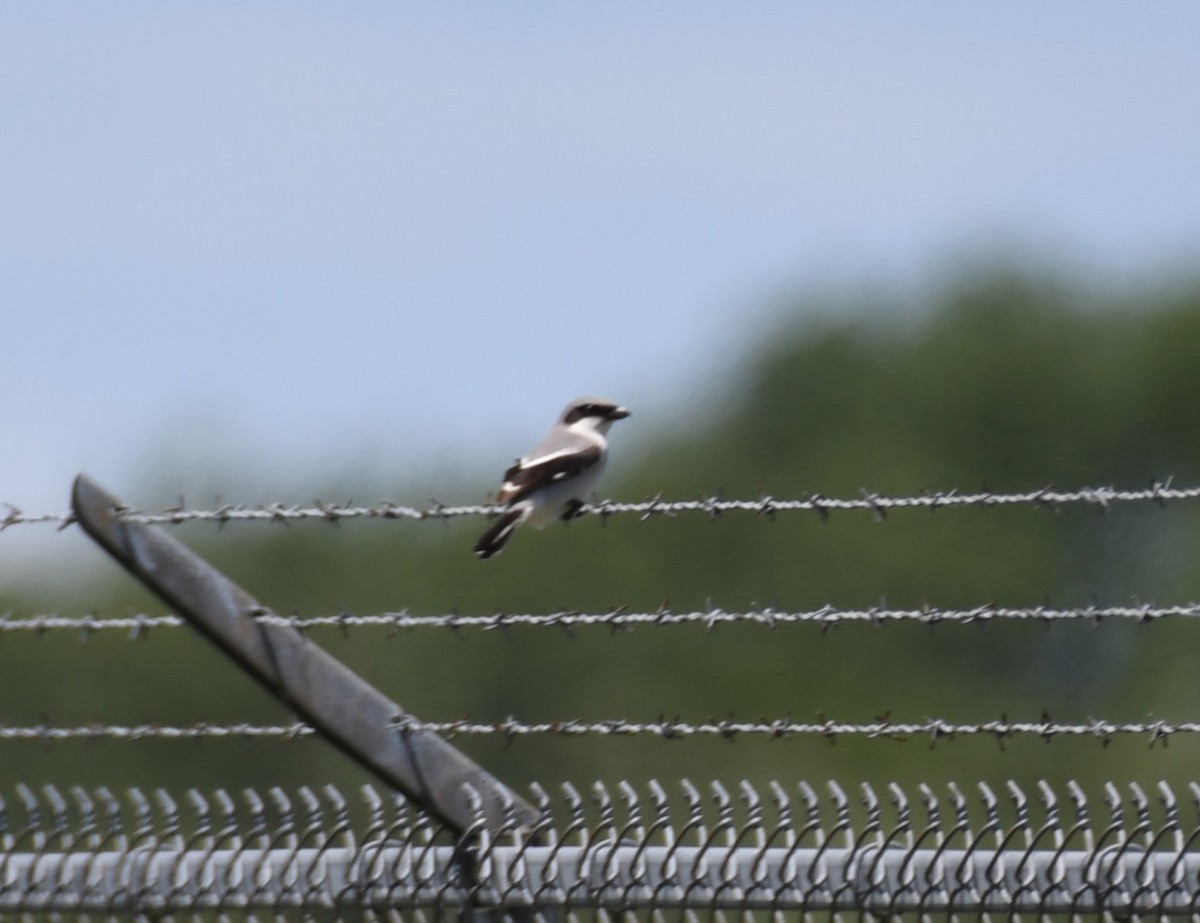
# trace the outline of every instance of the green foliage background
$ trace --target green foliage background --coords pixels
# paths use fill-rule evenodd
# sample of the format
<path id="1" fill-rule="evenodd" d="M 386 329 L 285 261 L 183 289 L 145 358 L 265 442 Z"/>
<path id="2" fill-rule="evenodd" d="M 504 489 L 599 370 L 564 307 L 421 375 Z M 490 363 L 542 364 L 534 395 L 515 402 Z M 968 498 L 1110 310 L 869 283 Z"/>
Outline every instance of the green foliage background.
<path id="1" fill-rule="evenodd" d="M 614 499 L 685 498 L 719 489 L 727 496 L 857 495 L 861 488 L 904 494 L 930 489 L 1143 484 L 1172 475 L 1183 485 L 1200 482 L 1200 284 L 1187 280 L 1116 297 L 1057 277 L 993 270 L 946 285 L 918 312 L 892 312 L 887 298 L 813 312 L 804 299 L 770 325 L 739 369 L 711 368 L 706 392 L 661 400 L 656 442 L 635 448 L 614 432 L 617 450 L 639 458 L 604 486 Z M 1182 602 L 1200 598 L 1199 509 L 1176 502 L 1158 507 L 952 510 L 892 513 L 881 523 L 864 514 L 753 516 L 590 519 L 517 538 L 503 556 L 483 564 L 468 553 L 479 523 L 354 523 L 177 528 L 177 533 L 279 613 L 410 611 L 414 613 L 630 609 L 773 606 L 939 605 Z M 1180 621 L 1149 624 L 937 626 L 756 627 L 539 630 L 387 633 L 377 629 L 320 632 L 313 637 L 420 717 L 500 719 L 769 717 L 913 720 L 932 715 L 952 720 L 1083 718 L 1197 720 L 1196 625 Z M 1147 740 L 971 740 L 822 740 L 468 739 L 458 744 L 509 782 L 660 777 L 900 781 L 1164 778 L 1191 779 L 1200 743 L 1185 738 L 1152 748 Z M 109 631 L 86 640 L 61 633 L 0 636 L 0 722 L 9 723 L 280 721 L 289 717 L 189 631 L 159 630 L 133 643 Z M 28 782 L 202 787 L 368 781 L 330 746 L 305 742 L 0 744 L 0 788 Z M 100 581 L 62 591 L 84 612 L 163 611 L 114 567 Z M 15 617 L 48 608 L 35 591 L 7 588 L 0 601 Z M 476 494 L 445 500 L 475 501 L 490 486 L 488 465 Z M 414 488 L 396 501 L 422 503 L 431 491 Z M 333 485 L 325 495 L 355 494 L 354 485 Z M 173 472 L 160 473 L 169 497 Z"/>

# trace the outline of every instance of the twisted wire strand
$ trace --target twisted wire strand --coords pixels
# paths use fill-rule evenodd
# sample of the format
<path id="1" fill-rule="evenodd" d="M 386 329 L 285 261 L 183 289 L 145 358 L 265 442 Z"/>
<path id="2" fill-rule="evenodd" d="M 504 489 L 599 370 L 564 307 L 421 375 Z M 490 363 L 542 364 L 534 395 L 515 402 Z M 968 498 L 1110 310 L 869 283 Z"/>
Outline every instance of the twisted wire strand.
<path id="1" fill-rule="evenodd" d="M 1073 504 L 1087 504 L 1105 509 L 1119 503 L 1182 501 L 1200 498 L 1200 487 L 1173 487 L 1169 479 L 1141 489 L 1119 489 L 1109 486 L 1059 490 L 1049 486 L 1021 492 L 999 492 L 986 489 L 971 492 L 947 491 L 925 491 L 914 495 L 888 496 L 864 489 L 859 497 L 839 498 L 813 493 L 798 499 L 782 499 L 767 495 L 755 499 L 725 500 L 717 493 L 693 500 L 663 500 L 661 496 L 635 502 L 601 501 L 585 505 L 580 512 L 604 516 L 634 514 L 644 520 L 660 515 L 673 516 L 683 513 L 702 513 L 712 518 L 731 512 L 745 512 L 772 517 L 786 512 L 816 512 L 824 518 L 834 511 L 867 511 L 882 519 L 890 510 L 1009 506 L 1056 507 Z M 255 506 L 225 505 L 210 509 L 168 508 L 156 513 L 121 508 L 119 515 L 130 521 L 151 524 L 180 524 L 190 522 L 284 522 L 311 519 L 333 522 L 357 519 L 447 520 L 452 518 L 490 516 L 502 509 L 494 504 L 448 505 L 435 501 L 425 508 L 383 501 L 373 506 L 316 502 L 309 507 L 275 502 Z M 12 504 L 5 504 L 9 512 L 0 519 L 0 531 L 18 525 L 49 523 L 64 528 L 74 521 L 72 514 L 28 514 Z"/>
<path id="2" fill-rule="evenodd" d="M 648 736 L 669 739 L 700 737 L 732 738 L 755 736 L 775 738 L 809 736 L 904 740 L 922 736 L 932 741 L 975 736 L 993 737 L 1000 741 L 1017 736 L 1036 736 L 1047 740 L 1059 737 L 1092 737 L 1106 744 L 1118 736 L 1147 736 L 1152 744 L 1180 734 L 1200 734 L 1200 722 L 1172 722 L 1157 720 L 1118 722 L 1098 719 L 1076 722 L 995 720 L 979 722 L 956 722 L 934 717 L 907 722 L 880 719 L 862 723 L 833 721 L 799 722 L 786 718 L 754 721 L 718 720 L 695 722 L 664 718 L 641 722 L 622 719 L 587 721 L 580 719 L 528 722 L 513 718 L 490 722 L 469 720 L 429 721 L 406 717 L 392 725 L 400 734 L 427 731 L 450 736 L 503 736 L 509 738 L 533 736 L 579 737 L 592 735 L 618 737 Z M 0 726 L 0 741 L 135 740 L 153 739 L 192 740 L 211 738 L 269 738 L 290 740 L 313 736 L 316 732 L 302 721 L 283 725 L 223 724 L 204 722 L 183 726 L 153 724 L 119 725 L 98 722 L 79 726 Z"/>
<path id="3" fill-rule="evenodd" d="M 1079 622 L 1098 623 L 1114 620 L 1144 623 L 1170 618 L 1187 619 L 1200 618 L 1200 601 L 1171 605 L 1145 603 L 1111 606 L 1058 607 L 1044 606 L 999 606 L 990 603 L 968 609 L 944 609 L 940 607 L 841 609 L 828 605 L 815 609 L 791 611 L 763 607 L 733 612 L 718 608 L 678 612 L 663 608 L 651 611 L 629 611 L 625 606 L 594 613 L 571 610 L 548 613 L 517 613 L 412 615 L 406 610 L 367 615 L 347 613 L 311 617 L 262 613 L 254 616 L 260 623 L 294 628 L 303 631 L 325 628 L 386 628 L 392 630 L 445 629 L 476 629 L 494 631 L 516 626 L 547 628 L 606 627 L 613 630 L 649 627 L 700 625 L 711 631 L 723 625 L 747 623 L 770 628 L 798 624 L 817 624 L 827 628 L 841 624 L 878 624 L 909 622 L 925 624 L 979 624 L 997 621 L 1024 622 Z M 187 622 L 176 615 L 139 613 L 120 617 L 76 616 L 42 613 L 16 617 L 11 613 L 0 614 L 0 633 L 75 631 L 85 635 L 108 630 L 128 631 L 135 635 L 150 629 L 183 627 Z"/>

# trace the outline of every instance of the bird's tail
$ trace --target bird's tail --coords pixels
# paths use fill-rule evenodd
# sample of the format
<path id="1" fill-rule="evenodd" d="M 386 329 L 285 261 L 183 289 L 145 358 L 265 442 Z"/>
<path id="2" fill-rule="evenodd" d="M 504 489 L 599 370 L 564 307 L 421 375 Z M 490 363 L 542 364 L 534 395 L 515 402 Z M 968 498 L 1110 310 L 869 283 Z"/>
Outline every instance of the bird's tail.
<path id="1" fill-rule="evenodd" d="M 487 559 L 500 552 L 506 544 L 514 530 L 523 520 L 526 516 L 528 511 L 524 508 L 516 508 L 506 512 L 480 537 L 473 550 L 482 559 Z"/>

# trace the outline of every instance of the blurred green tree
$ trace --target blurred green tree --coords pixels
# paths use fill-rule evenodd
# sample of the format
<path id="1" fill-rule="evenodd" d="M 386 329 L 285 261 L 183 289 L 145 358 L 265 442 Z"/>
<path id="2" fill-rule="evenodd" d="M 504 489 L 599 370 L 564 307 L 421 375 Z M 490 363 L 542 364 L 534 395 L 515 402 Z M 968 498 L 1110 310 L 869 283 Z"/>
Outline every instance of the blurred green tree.
<path id="1" fill-rule="evenodd" d="M 929 489 L 1143 484 L 1169 475 L 1188 485 L 1200 481 L 1200 284 L 1109 298 L 1059 279 L 999 270 L 948 284 L 922 313 L 896 313 L 881 301 L 814 313 L 802 298 L 737 374 L 713 376 L 714 419 L 700 432 L 672 425 L 669 399 L 661 403 L 661 435 L 624 479 L 605 485 L 614 497 L 754 496 L 855 495 L 861 488 L 903 494 Z M 469 553 L 479 523 L 307 523 L 284 527 L 181 528 L 179 534 L 278 612 L 479 612 L 724 607 L 895 606 L 1180 601 L 1200 598 L 1196 512 L 1187 503 L 1112 509 L 977 509 L 893 513 L 879 524 L 866 514 L 750 516 L 585 520 L 543 533 L 521 534 L 501 557 L 482 564 Z M 1181 622 L 1144 625 L 847 626 L 825 634 L 815 627 L 658 628 L 384 633 L 375 629 L 321 633 L 318 640 L 422 717 L 499 719 L 771 717 L 910 720 L 932 715 L 958 720 L 1059 718 L 1195 720 L 1200 678 L 1188 650 L 1195 626 Z M 1030 740 L 893 741 L 588 739 L 460 740 L 461 746 L 510 781 L 626 775 L 889 779 L 999 777 L 1091 780 L 1141 771 L 1169 779 L 1189 777 L 1200 742 L 1176 740 L 1167 755 L 1142 741 Z M 163 630 L 133 644 L 117 637 L 9 636 L 0 645 L 0 670 L 6 678 L 0 720 L 11 723 L 269 721 L 288 717 L 189 632 Z M 1 742 L 0 785 L 26 781 L 217 786 L 362 779 L 362 774 L 324 744 L 310 742 L 28 746 Z M 102 614 L 161 609 L 116 573 L 80 595 Z M 44 608 L 11 592 L 3 604 L 18 613 Z"/>

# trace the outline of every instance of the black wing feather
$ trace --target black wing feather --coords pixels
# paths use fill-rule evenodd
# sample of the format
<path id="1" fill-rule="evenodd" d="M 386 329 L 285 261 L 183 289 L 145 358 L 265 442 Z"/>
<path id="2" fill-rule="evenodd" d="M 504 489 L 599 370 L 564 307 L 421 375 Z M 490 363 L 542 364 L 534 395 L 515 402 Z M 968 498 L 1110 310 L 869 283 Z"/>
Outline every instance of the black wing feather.
<path id="1" fill-rule="evenodd" d="M 503 486 L 498 499 L 504 503 L 512 503 L 520 500 L 535 490 L 582 473 L 595 465 L 601 460 L 603 453 L 599 445 L 576 451 L 550 456 L 543 461 L 517 462 L 506 471 Z"/>

